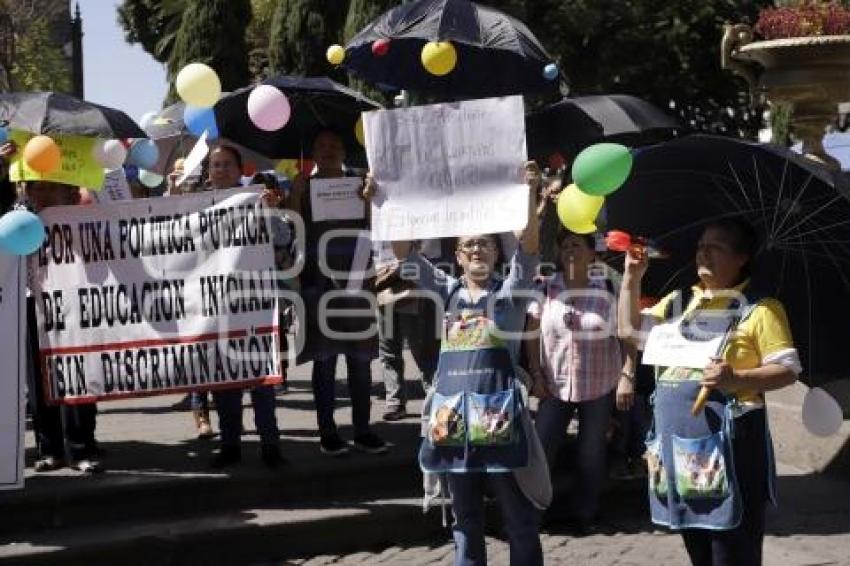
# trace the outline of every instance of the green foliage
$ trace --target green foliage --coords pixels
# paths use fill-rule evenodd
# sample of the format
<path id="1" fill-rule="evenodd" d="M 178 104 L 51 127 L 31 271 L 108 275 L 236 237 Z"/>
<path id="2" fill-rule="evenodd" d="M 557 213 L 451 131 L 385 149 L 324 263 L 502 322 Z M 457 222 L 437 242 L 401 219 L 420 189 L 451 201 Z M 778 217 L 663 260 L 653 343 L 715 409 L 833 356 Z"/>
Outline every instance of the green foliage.
<path id="1" fill-rule="evenodd" d="M 178 72 L 187 64 L 193 62 L 202 62 L 213 68 L 218 74 L 224 91 L 232 91 L 249 84 L 251 79 L 248 69 L 248 53 L 245 37 L 245 31 L 251 18 L 251 6 L 249 0 L 189 0 L 176 35 L 173 50 L 168 60 L 168 78 L 173 87 L 168 97 L 174 100 L 173 82 Z"/>
<path id="2" fill-rule="evenodd" d="M 751 135 L 755 135 L 761 123 L 761 109 L 750 109 L 742 83 L 730 73 L 719 68 L 719 48 L 725 22 L 754 21 L 759 8 L 771 3 L 767 0 L 755 0 L 751 2 L 687 0 L 529 0 L 527 4 L 530 27 L 558 60 L 570 82 L 573 94 L 626 93 L 646 98 L 663 108 L 671 108 L 694 130 Z"/>
<path id="3" fill-rule="evenodd" d="M 329 75 L 344 81 L 343 72 L 333 69 L 326 59 L 326 50 L 330 45 L 342 42 L 342 30 L 348 7 L 349 0 L 279 0 L 272 20 L 270 36 L 269 59 L 271 69 L 274 74 L 305 75 Z"/>
<path id="4" fill-rule="evenodd" d="M 246 31 L 246 40 L 249 52 L 249 63 L 250 73 L 254 81 L 258 81 L 267 78 L 271 75 L 268 56 L 269 38 L 272 20 L 278 2 L 274 0 L 251 0 L 252 12 L 253 16 Z"/>
<path id="5" fill-rule="evenodd" d="M 394 0 L 351 0 L 344 27 L 343 36 L 344 44 L 349 41 L 369 23 L 397 4 Z M 351 87 L 361 92 L 372 99 L 385 105 L 391 105 L 391 96 L 386 94 L 362 80 L 352 77 L 349 81 Z"/>
<path id="6" fill-rule="evenodd" d="M 176 40 L 177 32 L 180 26 L 183 12 L 189 4 L 188 0 L 125 0 L 118 8 L 118 20 L 125 32 L 125 40 L 131 44 L 138 43 L 159 62 L 167 63 L 170 57 Z"/>
<path id="7" fill-rule="evenodd" d="M 15 29 L 15 55 L 10 74 L 13 88 L 18 91 L 50 91 L 69 92 L 71 88 L 71 80 L 70 63 L 52 39 L 48 22 L 45 16 L 40 16 Z"/>

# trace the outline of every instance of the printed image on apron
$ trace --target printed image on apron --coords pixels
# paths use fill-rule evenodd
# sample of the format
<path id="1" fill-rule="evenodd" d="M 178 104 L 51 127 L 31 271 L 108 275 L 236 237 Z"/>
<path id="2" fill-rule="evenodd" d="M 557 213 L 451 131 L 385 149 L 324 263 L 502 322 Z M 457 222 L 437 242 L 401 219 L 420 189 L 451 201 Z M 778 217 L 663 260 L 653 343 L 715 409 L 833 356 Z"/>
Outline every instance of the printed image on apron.
<path id="1" fill-rule="evenodd" d="M 489 321 L 481 310 L 464 309 L 457 315 L 447 318 L 445 329 L 445 335 L 440 348 L 445 351 L 451 351 L 470 350 L 482 348 L 502 347 L 505 343 L 495 336 L 489 327 Z"/>
<path id="2" fill-rule="evenodd" d="M 450 396 L 444 396 L 439 393 L 434 393 L 428 427 L 428 438 L 433 446 L 464 446 L 466 431 L 464 409 L 464 397 L 462 393 Z"/>
<path id="3" fill-rule="evenodd" d="M 492 394 L 469 393 L 469 439 L 471 444 L 479 446 L 509 444 L 514 442 L 517 415 L 514 390 L 507 390 Z"/>
<path id="4" fill-rule="evenodd" d="M 663 465 L 660 439 L 656 439 L 646 442 L 647 450 L 645 455 L 647 466 L 649 485 L 649 491 L 660 498 L 666 499 L 668 492 L 668 487 L 667 472 Z"/>
<path id="5" fill-rule="evenodd" d="M 701 438 L 682 438 L 672 435 L 676 489 L 681 499 L 710 498 L 719 498 L 726 497 L 729 493 L 725 461 L 722 449 L 722 437 L 720 433 Z"/>

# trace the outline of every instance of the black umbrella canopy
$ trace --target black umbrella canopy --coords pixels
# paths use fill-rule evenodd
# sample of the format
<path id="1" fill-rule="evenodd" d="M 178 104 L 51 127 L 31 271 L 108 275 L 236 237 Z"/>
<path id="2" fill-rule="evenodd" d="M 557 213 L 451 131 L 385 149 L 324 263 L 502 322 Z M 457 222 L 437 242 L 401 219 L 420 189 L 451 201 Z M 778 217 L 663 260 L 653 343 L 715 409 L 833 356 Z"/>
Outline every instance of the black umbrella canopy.
<path id="1" fill-rule="evenodd" d="M 284 127 L 279 130 L 270 132 L 257 128 L 250 119 L 247 109 L 248 97 L 256 85 L 241 89 L 223 97 L 214 106 L 219 131 L 222 137 L 233 141 L 272 159 L 309 157 L 313 140 L 320 131 L 330 128 L 342 137 L 347 152 L 346 163 L 353 165 L 366 165 L 365 150 L 355 137 L 355 126 L 362 112 L 381 108 L 380 104 L 326 77 L 298 77 L 283 76 L 266 80 L 262 84 L 275 86 L 288 97 L 291 109 L 290 119 Z"/>
<path id="2" fill-rule="evenodd" d="M 81 100 L 69 95 L 51 92 L 0 93 L 0 120 L 7 122 L 10 128 L 45 135 L 71 135 L 97 137 L 106 139 L 121 138 L 143 138 L 147 135 L 133 120 L 122 111 Z"/>
<path id="3" fill-rule="evenodd" d="M 540 42 L 522 22 L 495 9 L 464 0 L 417 0 L 391 9 L 366 26 L 346 46 L 345 67 L 367 81 L 388 88 L 400 88 L 437 95 L 444 99 L 461 99 L 533 93 L 558 94 L 560 79 L 549 80 L 543 76 L 544 68 L 553 61 Z M 443 76 L 431 75 L 421 64 L 421 51 L 426 42 L 451 41 L 457 51 L 457 63 L 455 69 Z M 372 54 L 372 43 L 380 39 L 391 40 L 388 52 L 383 57 Z"/>
<path id="4" fill-rule="evenodd" d="M 634 147 L 661 142 L 672 137 L 683 128 L 681 123 L 673 116 L 647 101 L 630 95 L 611 94 L 566 98 L 528 115 L 526 119 L 526 126 L 530 155 L 541 156 L 557 151 L 562 151 L 573 155 L 586 146 L 603 141 L 615 142 Z"/>
<path id="5" fill-rule="evenodd" d="M 742 217 L 750 221 L 759 235 L 762 249 L 755 257 L 752 288 L 784 302 L 809 384 L 848 376 L 847 364 L 837 337 L 846 335 L 846 322 L 850 316 L 850 196 L 845 180 L 816 163 L 783 148 L 730 138 L 697 134 L 638 151 L 630 180 L 617 192 L 609 196 L 606 203 L 607 227 L 654 238 L 673 255 L 669 260 L 652 260 L 647 277 L 648 293 L 659 296 L 697 281 L 694 265 L 695 244 L 706 222 L 715 218 Z"/>

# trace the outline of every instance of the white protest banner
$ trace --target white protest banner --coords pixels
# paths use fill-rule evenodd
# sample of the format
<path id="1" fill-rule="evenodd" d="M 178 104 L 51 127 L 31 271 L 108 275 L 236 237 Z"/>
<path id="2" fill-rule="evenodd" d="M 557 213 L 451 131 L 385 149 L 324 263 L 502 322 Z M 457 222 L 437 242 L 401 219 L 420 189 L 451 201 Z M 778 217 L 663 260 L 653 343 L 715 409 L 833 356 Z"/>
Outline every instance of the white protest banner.
<path id="1" fill-rule="evenodd" d="M 99 192 L 95 192 L 95 197 L 98 202 L 102 203 L 114 201 L 129 200 L 133 198 L 122 167 L 114 170 L 109 171 L 105 174 L 103 187 Z"/>
<path id="2" fill-rule="evenodd" d="M 24 481 L 24 432 L 26 348 L 25 266 L 20 258 L 0 253 L 0 320 L 4 321 L 4 336 L 0 343 L 0 357 L 4 365 L 2 377 L 0 381 L 0 490 L 22 488 Z"/>
<path id="3" fill-rule="evenodd" d="M 423 239 L 520 230 L 526 225 L 529 191 L 520 174 L 526 158 L 526 147 L 523 100 L 521 96 L 515 96 L 388 110 L 363 113 L 369 165 L 378 187 L 378 193 L 372 202 L 372 240 L 379 241 Z"/>
<path id="4" fill-rule="evenodd" d="M 206 389 L 237 387 L 279 382 L 276 305 L 281 283 L 275 275 L 271 226 L 257 186 L 158 199 L 132 200 L 101 205 L 48 208 L 40 214 L 49 233 L 44 246 L 30 258 L 36 270 L 34 286 L 39 324 L 40 353 L 50 401 L 70 403 Z"/>
<path id="5" fill-rule="evenodd" d="M 195 175 L 201 167 L 204 159 L 209 152 L 209 147 L 206 141 L 208 133 L 205 130 L 200 137 L 184 161 L 183 173 L 175 183 L 179 186 L 191 176 Z"/>
<path id="6" fill-rule="evenodd" d="M 683 317 L 679 317 L 668 323 L 658 324 L 652 328 L 647 339 L 642 358 L 642 364 L 665 367 L 678 367 L 698 369 L 704 369 L 713 357 L 718 355 L 731 321 L 731 315 L 726 311 L 701 310 Z"/>
<path id="7" fill-rule="evenodd" d="M 338 178 L 324 179 L 314 178 L 310 180 L 310 198 L 313 221 L 361 219 L 365 218 L 365 204 L 358 194 L 363 182 L 360 177 L 342 177 Z"/>

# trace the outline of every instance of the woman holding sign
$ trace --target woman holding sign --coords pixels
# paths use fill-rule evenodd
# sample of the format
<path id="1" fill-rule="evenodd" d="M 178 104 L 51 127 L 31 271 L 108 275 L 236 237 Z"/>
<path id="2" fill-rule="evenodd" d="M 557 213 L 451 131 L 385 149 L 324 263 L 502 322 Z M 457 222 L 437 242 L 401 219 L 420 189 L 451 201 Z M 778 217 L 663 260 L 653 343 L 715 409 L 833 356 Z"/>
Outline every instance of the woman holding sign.
<path id="1" fill-rule="evenodd" d="M 544 453 L 528 414 L 525 389 L 519 378 L 517 367 L 527 308 L 538 263 L 539 234 L 533 194 L 529 198 L 529 221 L 525 229 L 516 233 L 520 245 L 511 257 L 509 274 L 503 280 L 494 269 L 499 253 L 499 237 L 490 233 L 457 238 L 456 257 L 462 271 L 461 278 L 451 277 L 434 266 L 407 242 L 393 242 L 394 255 L 418 275 L 417 285 L 440 296 L 445 314 L 444 334 L 435 382 L 423 409 L 423 421 L 427 420 L 419 456 L 420 466 L 425 473 L 447 473 L 454 517 L 453 533 L 456 545 L 455 563 L 459 565 L 487 564 L 484 531 L 484 493 L 486 484 L 490 485 L 500 506 L 510 545 L 510 564 L 515 565 L 538 565 L 543 563 L 539 534 L 540 513 L 551 501 L 551 486 Z M 374 195 L 375 186 L 371 182 L 364 193 Z"/>
<path id="2" fill-rule="evenodd" d="M 657 385 L 654 403 L 654 423 L 647 442 L 650 508 L 653 522 L 681 531 L 689 555 L 694 565 L 761 565 L 766 502 L 774 499 L 774 464 L 763 393 L 792 384 L 802 370 L 783 307 L 777 300 L 759 295 L 750 285 L 749 270 L 758 246 L 753 228 L 741 219 L 725 219 L 708 224 L 697 245 L 696 262 L 699 283 L 691 289 L 672 292 L 644 315 L 639 310 L 640 284 L 649 262 L 643 254 L 627 254 L 619 303 L 620 335 L 638 345 L 638 329 L 651 328 L 644 350 L 644 360 L 657 366 Z"/>

